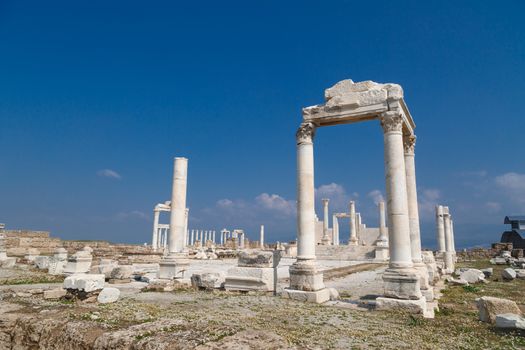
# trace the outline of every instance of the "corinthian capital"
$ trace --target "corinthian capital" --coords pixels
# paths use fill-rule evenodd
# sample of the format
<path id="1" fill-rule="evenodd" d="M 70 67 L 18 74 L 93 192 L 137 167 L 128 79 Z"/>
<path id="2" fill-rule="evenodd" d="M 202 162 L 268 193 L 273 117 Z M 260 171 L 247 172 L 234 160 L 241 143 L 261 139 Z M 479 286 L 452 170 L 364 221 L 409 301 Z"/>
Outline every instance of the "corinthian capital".
<path id="1" fill-rule="evenodd" d="M 413 155 L 415 151 L 416 137 L 415 135 L 407 135 L 409 136 L 404 136 L 403 141 L 404 149 L 404 153 L 409 155 Z"/>
<path id="2" fill-rule="evenodd" d="M 382 113 L 380 119 L 382 128 L 383 128 L 384 133 L 393 132 L 400 132 L 402 131 L 402 127 L 403 121 L 401 114 L 397 112 L 389 111 L 390 112 L 386 112 Z"/>
<path id="3" fill-rule="evenodd" d="M 314 124 L 310 122 L 305 122 L 307 123 L 302 123 L 296 133 L 296 138 L 297 144 L 304 143 L 312 143 L 315 135 L 315 129 L 316 129 Z"/>

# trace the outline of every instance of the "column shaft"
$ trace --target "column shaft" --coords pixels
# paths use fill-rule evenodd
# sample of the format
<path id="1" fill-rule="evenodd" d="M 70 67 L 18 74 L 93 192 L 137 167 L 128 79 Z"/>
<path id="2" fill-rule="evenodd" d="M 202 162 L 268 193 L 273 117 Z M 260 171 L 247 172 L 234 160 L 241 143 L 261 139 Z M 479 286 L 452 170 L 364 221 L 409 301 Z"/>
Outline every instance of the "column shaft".
<path id="1" fill-rule="evenodd" d="M 186 203 L 187 181 L 187 173 L 188 159 L 177 157 L 174 162 L 174 166 L 173 187 L 171 205 L 170 227 L 169 244 L 169 253 L 171 254 L 182 253 L 185 248 L 184 242 L 185 232 L 185 219 Z"/>
<path id="2" fill-rule="evenodd" d="M 411 249 L 412 258 L 413 262 L 418 264 L 422 263 L 421 246 L 420 229 L 418 205 L 417 194 L 417 190 L 415 168 L 415 154 L 414 152 L 416 136 L 411 135 L 404 138 L 404 154 L 407 188 L 408 210 L 410 231 Z"/>

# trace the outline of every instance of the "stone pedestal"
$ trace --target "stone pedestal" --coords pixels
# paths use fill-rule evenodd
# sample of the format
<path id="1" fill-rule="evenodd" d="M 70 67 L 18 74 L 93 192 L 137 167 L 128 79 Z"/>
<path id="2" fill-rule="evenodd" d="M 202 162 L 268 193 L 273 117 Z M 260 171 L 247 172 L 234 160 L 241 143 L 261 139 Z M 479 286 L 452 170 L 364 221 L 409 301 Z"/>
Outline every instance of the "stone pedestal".
<path id="1" fill-rule="evenodd" d="M 404 269 L 387 269 L 383 275 L 384 287 L 384 297 L 401 299 L 416 300 L 420 299 L 422 296 L 420 285 L 420 276 L 416 269 L 412 268 L 408 268 Z"/>
<path id="2" fill-rule="evenodd" d="M 88 273 L 90 270 L 92 262 L 92 255 L 88 251 L 82 250 L 68 257 L 67 263 L 65 267 L 63 272 L 68 275 L 75 274 L 84 273 Z"/>
<path id="3" fill-rule="evenodd" d="M 159 269 L 158 278 L 170 280 L 175 279 L 185 279 L 185 273 L 189 265 L 189 260 L 184 257 L 186 256 L 175 256 L 171 255 L 163 258 L 159 263 Z"/>
<path id="4" fill-rule="evenodd" d="M 388 261 L 389 257 L 389 249 L 387 245 L 385 246 L 377 245 L 375 249 L 375 256 L 374 260 L 380 262 L 384 262 Z"/>
<path id="5" fill-rule="evenodd" d="M 248 252 L 240 252 L 238 260 L 238 266 L 228 270 L 224 286 L 226 290 L 247 291 L 276 291 L 277 271 L 276 270 L 281 258 L 281 251 L 250 251 Z"/>
<path id="6" fill-rule="evenodd" d="M 375 306 L 376 310 L 389 310 L 393 309 L 406 311 L 412 314 L 420 314 L 426 316 L 427 312 L 427 300 L 423 297 L 416 299 L 408 300 L 404 299 L 400 299 L 381 297 L 377 297 Z"/>

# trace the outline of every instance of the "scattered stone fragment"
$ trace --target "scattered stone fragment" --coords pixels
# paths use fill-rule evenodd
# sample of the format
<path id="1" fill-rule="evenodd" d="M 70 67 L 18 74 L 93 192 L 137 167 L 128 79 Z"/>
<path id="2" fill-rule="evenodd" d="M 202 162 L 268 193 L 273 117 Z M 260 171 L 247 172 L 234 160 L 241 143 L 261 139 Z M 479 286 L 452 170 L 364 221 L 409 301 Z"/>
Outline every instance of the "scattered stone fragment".
<path id="1" fill-rule="evenodd" d="M 484 296 L 480 298 L 476 299 L 477 305 L 479 312 L 479 319 L 484 322 L 494 323 L 497 315 L 507 313 L 511 313 L 519 315 L 523 315 L 521 311 L 515 302 L 511 300 L 493 297 Z"/>
<path id="2" fill-rule="evenodd" d="M 516 278 L 517 274 L 515 270 L 511 268 L 507 268 L 502 271 L 502 276 L 504 280 L 512 280 Z"/>
<path id="3" fill-rule="evenodd" d="M 481 270 L 475 269 L 467 269 L 460 273 L 460 280 L 463 280 L 468 282 L 469 283 L 477 283 L 481 282 L 485 279 L 485 275 L 484 274 Z"/>
<path id="4" fill-rule="evenodd" d="M 98 302 L 103 304 L 116 302 L 118 299 L 120 295 L 120 290 L 116 288 L 110 287 L 109 287 L 102 289 L 102 290 L 98 296 L 97 299 Z"/>
<path id="5" fill-rule="evenodd" d="M 69 276 L 64 280 L 63 287 L 67 289 L 81 290 L 86 292 L 90 292 L 104 288 L 105 278 L 103 274 L 75 274 L 70 276 Z"/>
<path id="6" fill-rule="evenodd" d="M 525 318 L 524 318 L 519 315 L 514 314 L 510 313 L 506 313 L 504 314 L 500 314 L 496 315 L 496 320 L 495 320 L 497 329 L 498 328 L 511 329 L 518 329 L 525 330 Z"/>
<path id="7" fill-rule="evenodd" d="M 462 285 L 467 285 L 469 284 L 466 280 L 462 279 L 456 279 L 450 276 L 449 275 L 446 279 L 447 283 L 451 285 L 459 285 L 464 286 Z"/>
<path id="8" fill-rule="evenodd" d="M 67 294 L 67 291 L 64 289 L 59 288 L 57 289 L 53 289 L 44 291 L 43 296 L 44 299 L 59 299 Z"/>
<path id="9" fill-rule="evenodd" d="M 199 273 L 191 275 L 191 283 L 194 288 L 210 290 L 213 289 L 217 289 L 223 287 L 225 280 L 224 274 L 220 273 L 204 273 L 198 274 Z"/>

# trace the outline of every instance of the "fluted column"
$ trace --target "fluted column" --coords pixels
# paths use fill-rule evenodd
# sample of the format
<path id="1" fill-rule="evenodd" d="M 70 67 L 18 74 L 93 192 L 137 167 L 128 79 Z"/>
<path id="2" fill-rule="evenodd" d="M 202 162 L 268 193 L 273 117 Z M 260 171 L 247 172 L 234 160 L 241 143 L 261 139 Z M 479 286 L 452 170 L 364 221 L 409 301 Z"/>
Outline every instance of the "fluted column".
<path id="1" fill-rule="evenodd" d="M 159 210 L 155 209 L 154 212 L 153 226 L 152 243 L 152 247 L 154 251 L 157 251 L 159 244 L 158 239 L 159 241 L 158 231 L 158 227 L 160 212 Z"/>
<path id="2" fill-rule="evenodd" d="M 187 172 L 188 162 L 187 158 L 177 157 L 174 161 L 174 166 L 173 187 L 171 205 L 170 227 L 169 244 L 169 253 L 172 254 L 182 253 L 185 248 L 184 240 L 185 234 L 185 221 L 186 203 L 187 181 Z"/>
<path id="3" fill-rule="evenodd" d="M 328 219 L 329 214 L 329 210 L 328 206 L 329 202 L 329 199 L 322 199 L 323 207 L 323 231 L 322 244 L 325 245 L 329 245 L 330 243 L 330 239 L 328 235 L 329 227 L 329 217 Z"/>
<path id="4" fill-rule="evenodd" d="M 404 268 L 413 266 L 412 260 L 410 238 L 410 231 L 408 211 L 407 184 L 405 168 L 403 140 L 402 133 L 402 116 L 396 112 L 384 112 L 381 117 L 381 123 L 384 133 L 386 192 L 388 204 L 387 208 L 389 225 L 389 240 L 390 268 Z"/>
<path id="5" fill-rule="evenodd" d="M 441 205 L 437 205 L 436 208 L 436 231 L 437 235 L 438 251 L 440 253 L 444 253 L 446 249 L 445 236 L 444 222 L 443 211 L 443 206 Z"/>
<path id="6" fill-rule="evenodd" d="M 410 232 L 411 247 L 412 261 L 417 264 L 422 264 L 421 247 L 420 228 L 417 195 L 417 190 L 415 168 L 415 151 L 416 135 L 410 135 L 405 137 L 404 138 L 404 155 L 407 187 L 408 209 Z"/>
<path id="7" fill-rule="evenodd" d="M 350 200 L 349 207 L 350 220 L 349 222 L 350 228 L 350 232 L 349 245 L 357 245 L 358 240 L 357 237 L 356 217 L 355 206 L 355 202 Z"/>

